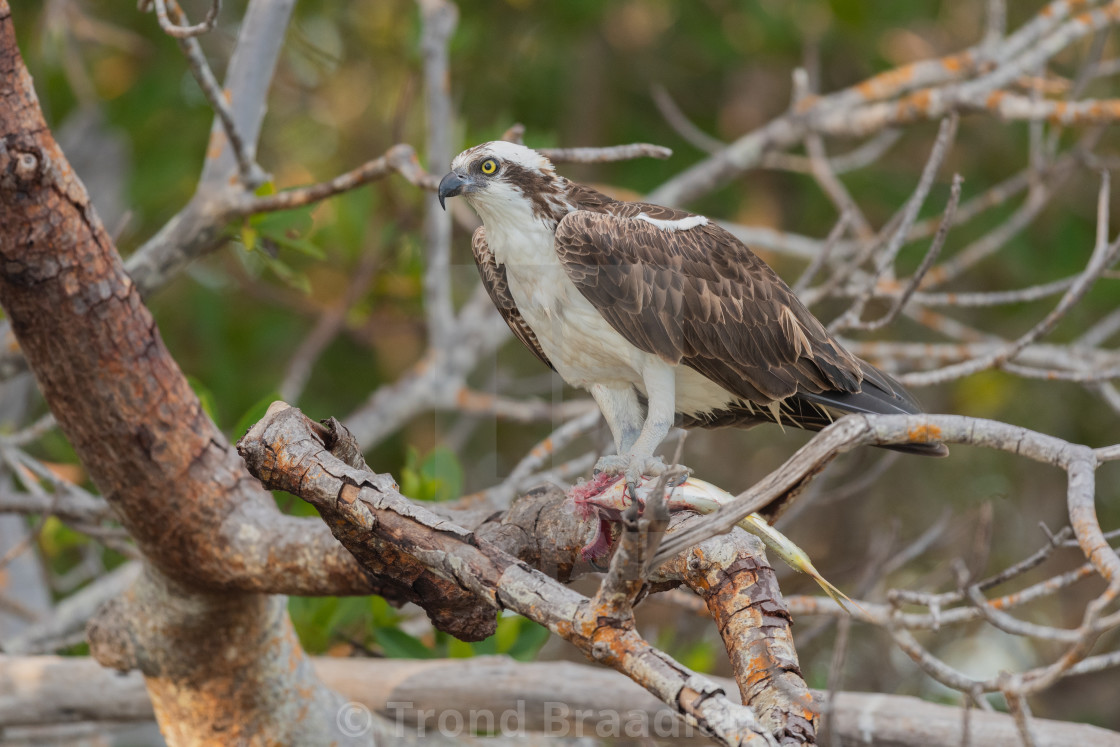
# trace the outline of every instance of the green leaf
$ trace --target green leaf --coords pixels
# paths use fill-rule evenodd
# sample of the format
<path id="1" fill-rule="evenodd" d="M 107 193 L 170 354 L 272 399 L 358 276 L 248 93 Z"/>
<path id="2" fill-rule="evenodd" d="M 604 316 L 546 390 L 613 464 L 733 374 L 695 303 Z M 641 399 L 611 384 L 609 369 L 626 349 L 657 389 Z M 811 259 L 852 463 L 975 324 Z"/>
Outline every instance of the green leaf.
<path id="1" fill-rule="evenodd" d="M 421 461 L 415 448 L 410 447 L 406 453 L 406 460 L 400 472 L 401 493 L 415 500 L 440 502 L 454 499 L 461 494 L 463 482 L 463 469 L 457 457 L 451 450 L 444 447 L 438 447 L 431 452 Z"/>
<path id="2" fill-rule="evenodd" d="M 420 474 L 432 487 L 430 500 L 442 502 L 451 500 L 458 497 L 462 491 L 463 479 L 463 472 L 462 467 L 455 453 L 445 447 L 436 447 L 424 460 L 420 468 Z"/>
<path id="3" fill-rule="evenodd" d="M 478 650 L 486 641 L 472 644 L 457 639 L 452 636 L 448 636 L 447 643 L 447 654 L 448 658 L 471 658 L 484 652 Z"/>
<path id="4" fill-rule="evenodd" d="M 339 599 L 332 612 L 327 618 L 325 626 L 326 630 L 337 632 L 363 632 L 368 626 L 369 608 L 365 601 L 358 596 Z"/>
<path id="5" fill-rule="evenodd" d="M 241 226 L 240 239 L 246 251 L 252 251 L 256 248 L 259 235 L 259 231 L 252 225 L 250 221 L 244 221 Z"/>
<path id="6" fill-rule="evenodd" d="M 537 654 L 549 638 L 550 634 L 548 629 L 535 622 L 521 617 L 517 637 L 509 647 L 502 652 L 519 661 L 530 661 L 536 658 Z"/>
<path id="7" fill-rule="evenodd" d="M 378 627 L 372 632 L 387 658 L 408 658 L 429 659 L 434 658 L 434 652 L 419 639 L 395 627 Z"/>
<path id="8" fill-rule="evenodd" d="M 417 449 L 411 445 L 407 448 L 405 462 L 400 471 L 400 493 L 412 499 L 421 500 L 422 480 L 417 464 L 419 457 Z"/>
<path id="9" fill-rule="evenodd" d="M 370 606 L 370 610 L 372 617 L 372 623 L 374 627 L 389 627 L 397 625 L 400 619 L 399 613 L 382 597 L 375 595 L 371 595 L 368 599 Z"/>
<path id="10" fill-rule="evenodd" d="M 307 295 L 311 292 L 310 280 L 305 274 L 294 269 L 284 262 L 266 251 L 256 253 L 264 260 L 265 265 L 283 282 L 293 288 Z M 262 242 L 266 246 L 271 242 Z"/>
<path id="11" fill-rule="evenodd" d="M 310 232 L 314 224 L 309 207 L 302 207 L 297 209 L 259 214 L 250 217 L 250 221 L 263 233 L 274 234 L 302 235 Z"/>
<path id="12" fill-rule="evenodd" d="M 322 260 L 326 259 L 326 253 L 316 244 L 304 238 L 296 236 L 291 236 L 284 233 L 274 232 L 269 232 L 265 235 L 276 243 L 286 248 L 292 249 L 303 254 L 318 260 Z"/>
<path id="13" fill-rule="evenodd" d="M 526 619 L 518 615 L 506 613 L 500 616 L 498 620 L 495 633 L 486 641 L 493 641 L 495 648 L 495 653 L 508 651 L 515 643 L 521 631 L 522 620 Z"/>
<path id="14" fill-rule="evenodd" d="M 329 619 L 334 615 L 339 602 L 338 597 L 306 598 L 292 596 L 289 600 L 289 613 L 302 645 L 310 653 L 320 653 L 326 650 L 330 643 L 332 633 L 327 624 Z"/>
<path id="15" fill-rule="evenodd" d="M 716 661 L 716 655 L 715 648 L 711 642 L 707 641 L 700 641 L 688 649 L 680 659 L 683 664 L 693 670 L 702 673 L 711 671 Z"/>
<path id="16" fill-rule="evenodd" d="M 69 549 L 80 547 L 88 544 L 88 538 L 69 527 L 55 516 L 47 516 L 44 521 L 38 537 L 38 542 L 42 552 L 49 557 L 54 557 Z"/>

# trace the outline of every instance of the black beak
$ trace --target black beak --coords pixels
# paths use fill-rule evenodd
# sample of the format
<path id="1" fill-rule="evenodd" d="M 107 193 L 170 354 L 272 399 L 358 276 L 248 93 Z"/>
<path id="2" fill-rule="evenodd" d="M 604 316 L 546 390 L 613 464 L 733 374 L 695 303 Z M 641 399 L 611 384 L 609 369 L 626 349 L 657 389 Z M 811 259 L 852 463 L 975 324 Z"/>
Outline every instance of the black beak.
<path id="1" fill-rule="evenodd" d="M 441 181 L 438 188 L 438 197 L 441 207 L 446 211 L 445 198 L 459 195 L 465 190 L 463 189 L 471 184 L 470 180 L 455 172 L 451 171 L 444 176 Z"/>

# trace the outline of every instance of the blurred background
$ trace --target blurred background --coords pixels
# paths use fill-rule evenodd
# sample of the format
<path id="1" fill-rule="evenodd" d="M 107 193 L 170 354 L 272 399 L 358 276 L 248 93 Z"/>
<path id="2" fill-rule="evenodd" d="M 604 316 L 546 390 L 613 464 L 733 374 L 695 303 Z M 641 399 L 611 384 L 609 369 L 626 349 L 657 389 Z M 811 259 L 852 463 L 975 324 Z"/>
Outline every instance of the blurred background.
<path id="1" fill-rule="evenodd" d="M 730 142 L 789 108 L 793 68 L 805 66 L 816 90 L 828 93 L 905 63 L 955 52 L 980 41 L 986 3 L 979 0 L 564 0 L 463 0 L 451 51 L 455 150 L 495 138 L 520 121 L 529 146 L 599 146 L 638 141 L 670 146 L 672 159 L 560 167 L 561 173 L 621 196 L 641 196 L 705 156 L 665 120 L 652 92 L 661 86 L 690 120 L 714 138 Z M 342 328 L 315 362 L 295 403 L 312 417 L 345 417 L 424 354 L 422 192 L 394 176 L 308 209 L 267 216 L 230 230 L 230 246 L 198 263 L 149 300 L 164 338 L 218 424 L 235 440 L 278 393 L 297 351 L 320 317 L 351 293 Z M 49 120 L 125 256 L 156 232 L 193 194 L 213 117 L 174 42 L 131 5 L 103 0 L 12 0 L 20 41 Z M 1064 473 L 995 451 L 956 447 L 948 460 L 928 460 L 865 449 L 843 456 L 782 526 L 830 580 L 854 595 L 882 601 L 887 588 L 954 589 L 949 561 L 961 557 L 982 576 L 1009 566 L 1046 544 L 1040 522 L 1057 532 L 1066 522 Z M 430 172 L 442 175 L 448 164 L 426 162 L 419 11 L 410 0 L 326 0 L 299 4 L 273 86 L 258 158 L 280 189 L 331 178 L 403 141 L 415 145 Z M 520 424 L 448 412 L 423 414 L 372 446 L 365 456 L 375 471 L 391 472 L 413 497 L 445 501 L 496 483 L 559 422 Z M 305 647 L 314 653 L 420 657 L 505 652 L 524 657 L 569 655 L 537 627 L 517 618 L 505 619 L 496 639 L 471 646 L 437 635 L 378 599 L 292 599 L 291 610 Z M 1118 414 L 1080 384 L 987 372 L 915 392 L 927 410 L 997 419 L 1094 447 L 1118 441 Z M 1000 252 L 948 287 L 958 291 L 1015 289 L 1077 274 L 1093 249 L 1099 176 L 1087 169 L 1077 172 L 1043 211 Z M 808 174 L 760 167 L 688 206 L 720 219 L 823 238 L 837 221 L 837 210 Z M 963 116 L 959 136 L 921 215 L 940 216 L 954 171 L 964 176 L 964 200 L 1019 172 L 1027 164 L 1029 124 Z M 808 435 L 769 426 L 750 431 L 693 432 L 685 441 L 683 461 L 702 477 L 736 494 L 792 455 Z M 929 153 L 937 124 L 909 126 L 878 162 L 841 177 L 874 227 L 880 227 L 909 198 Z M 881 631 L 855 625 L 841 683 L 845 689 L 906 693 L 958 702 L 918 670 Z M 1020 670 L 1054 659 L 1059 645 L 1024 641 L 977 624 L 921 637 L 936 653 L 973 675 Z M 647 637 L 697 669 L 727 673 L 715 626 L 689 612 L 654 599 L 638 612 Z M 120 555 L 50 519 L 40 536 L 38 555 L 56 599 L 123 560 Z M 1115 671 L 1074 678 L 1030 702 L 1035 714 L 1120 728 Z M 477 390 L 556 402 L 579 398 L 514 342 L 470 377 Z M 1010 339 L 1027 330 L 1057 302 L 1052 296 L 1034 303 L 947 311 L 965 324 Z M 836 628 L 799 617 L 795 627 L 803 670 L 811 687 L 827 684 Z M 1120 289 L 1114 277 L 1102 280 L 1047 339 L 1068 342 L 1120 303 Z M 1102 583 L 1095 579 L 1031 606 L 1031 620 L 1074 627 Z M 201 41 L 219 77 L 233 45 L 245 2 L 226 2 L 218 29 Z M 1008 219 L 1020 202 L 1013 199 L 950 233 L 946 257 Z M 1099 472 L 1098 505 L 1105 530 L 1120 524 L 1120 468 L 1114 463 Z M 68 480 L 86 482 L 62 436 L 52 432 L 34 452 Z M 457 299 L 465 299 L 477 283 L 466 230 L 455 227 L 453 258 Z M 936 334 L 904 317 L 878 333 L 852 333 L 854 340 L 938 341 Z M 1081 564 L 1079 551 L 1059 550 L 1043 569 L 1006 585 L 1011 590 Z M 758 251 L 791 283 L 807 263 L 786 253 Z M 785 594 L 816 593 L 811 581 L 778 568 Z M 1012 30 L 1043 6 L 1033 1 L 1010 3 L 1008 25 Z M 1057 57 L 1053 69 L 1073 76 L 1089 42 Z M 929 244 L 923 240 L 902 248 L 901 265 L 916 268 Z M 1116 96 L 1113 78 L 1091 82 L 1090 96 Z M 605 428 L 558 459 L 607 443 Z M 1116 156 L 1116 133 L 1106 132 L 1096 153 Z M 29 418 L 46 412 L 41 398 L 24 393 Z M 296 499 L 277 495 L 285 511 L 308 513 Z M 209 3 L 183 2 L 192 19 L 200 19 Z M 844 310 L 825 303 L 813 309 L 825 321 Z M 849 151 L 860 143 L 829 141 L 830 153 Z"/>

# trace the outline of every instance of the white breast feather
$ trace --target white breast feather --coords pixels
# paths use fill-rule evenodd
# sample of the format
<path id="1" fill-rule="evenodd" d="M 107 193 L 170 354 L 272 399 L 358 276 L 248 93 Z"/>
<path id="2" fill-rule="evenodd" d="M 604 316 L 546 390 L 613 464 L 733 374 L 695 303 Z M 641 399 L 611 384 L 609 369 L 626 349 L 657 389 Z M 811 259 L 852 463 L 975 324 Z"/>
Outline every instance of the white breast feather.
<path id="1" fill-rule="evenodd" d="M 487 240 L 497 262 L 505 267 L 510 290 L 523 317 L 535 334 L 541 348 L 562 378 L 573 386 L 585 389 L 596 383 L 611 385 L 633 385 L 645 396 L 642 372 L 645 367 L 663 365 L 660 358 L 642 351 L 626 340 L 577 289 L 560 263 L 555 250 L 553 229 L 534 217 L 521 194 L 497 195 L 488 195 L 486 215 Z M 697 414 L 719 409 L 738 398 L 693 369 L 680 364 L 676 370 L 676 408 L 678 412 Z M 688 230 L 707 223 L 707 217 L 694 216 L 676 221 L 657 220 L 642 214 L 638 217 L 666 231 Z"/>

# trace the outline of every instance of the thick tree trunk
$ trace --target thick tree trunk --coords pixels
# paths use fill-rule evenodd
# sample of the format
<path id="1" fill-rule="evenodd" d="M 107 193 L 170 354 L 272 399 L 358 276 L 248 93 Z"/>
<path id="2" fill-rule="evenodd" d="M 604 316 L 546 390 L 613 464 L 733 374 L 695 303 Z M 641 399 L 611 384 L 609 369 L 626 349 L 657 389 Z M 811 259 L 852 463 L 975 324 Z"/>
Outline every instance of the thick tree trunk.
<path id="1" fill-rule="evenodd" d="M 93 651 L 104 664 L 142 670 L 165 736 L 171 744 L 329 743 L 342 738 L 335 725 L 340 698 L 320 685 L 293 634 L 282 597 L 236 592 L 250 571 L 268 564 L 284 569 L 303 558 L 270 557 L 267 538 L 245 518 L 278 519 L 270 498 L 247 476 L 236 454 L 208 417 L 160 338 L 159 331 L 90 202 L 46 125 L 16 44 L 9 4 L 0 0 L 0 301 L 49 407 L 86 468 L 150 563 L 149 571 L 124 599 L 113 602 L 93 625 Z M 321 586 L 354 586 L 355 566 L 343 562 L 317 579 Z"/>

